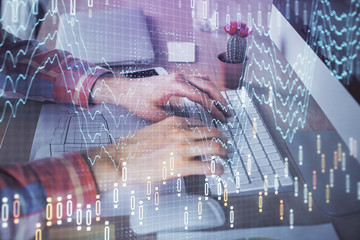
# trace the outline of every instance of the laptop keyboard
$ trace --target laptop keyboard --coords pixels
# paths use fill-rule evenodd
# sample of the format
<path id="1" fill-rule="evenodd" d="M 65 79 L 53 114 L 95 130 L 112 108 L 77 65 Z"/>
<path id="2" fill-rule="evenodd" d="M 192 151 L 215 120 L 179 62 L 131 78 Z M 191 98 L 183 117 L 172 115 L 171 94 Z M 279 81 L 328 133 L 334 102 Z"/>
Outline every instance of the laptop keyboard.
<path id="1" fill-rule="evenodd" d="M 103 146 L 112 143 L 112 139 L 110 137 L 108 124 L 103 115 L 97 113 L 94 119 L 90 119 L 86 121 L 83 117 L 79 117 L 78 115 L 74 115 L 60 120 L 59 125 L 55 130 L 54 138 L 52 140 L 50 144 L 50 152 L 51 156 L 53 156 L 71 151 L 80 151 L 85 150 L 89 148 Z"/>
<path id="2" fill-rule="evenodd" d="M 227 119 L 225 124 L 217 123 L 203 107 L 186 99 L 183 99 L 188 117 L 204 121 L 210 126 L 217 127 L 228 139 L 226 145 L 228 149 L 228 159 L 222 159 L 216 156 L 202 156 L 202 161 L 211 161 L 214 168 L 216 162 L 221 162 L 224 167 L 224 172 L 221 176 L 211 175 L 206 176 L 205 183 L 205 187 L 211 190 L 205 189 L 205 194 L 211 192 L 211 196 L 222 196 L 226 188 L 227 194 L 235 194 L 257 192 L 261 191 L 268 192 L 278 192 L 288 190 L 293 184 L 293 179 L 288 170 L 288 163 L 281 156 L 275 144 L 257 110 L 247 93 L 245 89 L 222 92 L 223 97 L 228 101 L 232 117 Z"/>

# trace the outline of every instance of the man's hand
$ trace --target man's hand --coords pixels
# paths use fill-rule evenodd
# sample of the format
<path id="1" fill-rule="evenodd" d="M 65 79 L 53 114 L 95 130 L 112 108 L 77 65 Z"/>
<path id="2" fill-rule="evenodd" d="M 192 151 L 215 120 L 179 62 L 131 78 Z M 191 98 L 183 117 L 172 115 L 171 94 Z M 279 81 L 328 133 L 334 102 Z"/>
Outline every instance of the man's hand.
<path id="1" fill-rule="evenodd" d="M 163 181 L 165 172 L 165 179 L 175 178 L 180 174 L 181 176 L 211 174 L 221 175 L 223 172 L 223 167 L 220 163 L 216 163 L 215 168 L 215 172 L 211 173 L 211 163 L 197 160 L 195 159 L 202 155 L 215 155 L 226 158 L 227 154 L 227 150 L 225 144 L 227 141 L 226 137 L 216 128 L 210 128 L 200 121 L 192 119 L 173 117 L 168 118 L 144 128 L 113 144 L 105 146 L 101 148 L 90 149 L 86 154 L 95 162 L 93 166 L 94 174 L 97 180 L 108 178 L 113 172 L 115 175 L 115 181 L 121 184 L 123 177 L 123 169 L 126 165 L 126 172 L 127 176 L 124 182 L 128 184 L 144 184 L 149 178 L 153 182 Z"/>
<path id="2" fill-rule="evenodd" d="M 156 122 L 166 118 L 170 115 L 165 111 L 165 106 L 171 96 L 187 97 L 190 100 L 200 104 L 211 113 L 213 117 L 223 122 L 225 121 L 225 118 L 232 115 L 227 110 L 227 103 L 212 81 L 206 76 L 187 76 L 180 74 L 170 74 L 172 75 L 155 76 L 144 78 L 133 79 L 121 77 L 117 78 L 109 75 L 98 80 L 93 87 L 93 91 L 92 102 L 96 103 L 100 103 L 104 102 L 123 106 L 139 117 Z"/>

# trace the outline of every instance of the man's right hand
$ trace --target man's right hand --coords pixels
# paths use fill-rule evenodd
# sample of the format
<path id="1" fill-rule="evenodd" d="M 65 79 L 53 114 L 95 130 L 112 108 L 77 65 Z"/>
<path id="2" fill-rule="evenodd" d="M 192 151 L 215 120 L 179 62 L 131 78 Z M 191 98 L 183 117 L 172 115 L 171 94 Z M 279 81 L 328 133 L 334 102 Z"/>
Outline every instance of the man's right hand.
<path id="1" fill-rule="evenodd" d="M 98 148 L 88 150 L 89 158 L 96 159 L 93 168 L 96 179 L 100 179 L 112 173 L 115 174 L 116 182 L 122 182 L 122 168 L 126 166 L 127 173 L 126 184 L 141 184 L 146 183 L 149 177 L 154 182 L 164 181 L 163 177 L 164 165 L 166 169 L 166 174 L 165 179 L 175 178 L 180 174 L 181 176 L 206 174 L 211 175 L 210 162 L 203 162 L 195 159 L 202 155 L 215 155 L 226 158 L 227 154 L 227 150 L 225 146 L 227 139 L 218 129 L 208 127 L 202 122 L 197 120 L 177 117 L 171 117 L 146 127 L 113 144 Z M 223 166 L 216 162 L 215 174 L 220 176 L 223 172 Z M 174 157 L 174 167 L 170 166 L 170 159 Z"/>

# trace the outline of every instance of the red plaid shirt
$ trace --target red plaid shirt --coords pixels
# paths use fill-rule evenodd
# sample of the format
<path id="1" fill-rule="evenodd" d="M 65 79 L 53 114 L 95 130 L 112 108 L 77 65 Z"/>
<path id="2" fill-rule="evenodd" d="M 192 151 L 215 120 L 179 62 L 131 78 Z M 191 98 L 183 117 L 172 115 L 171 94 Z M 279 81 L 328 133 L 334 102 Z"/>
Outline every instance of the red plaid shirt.
<path id="1" fill-rule="evenodd" d="M 83 207 L 95 201 L 96 193 L 96 185 L 89 167 L 81 155 L 75 151 L 63 155 L 31 162 L 23 165 L 17 164 L 0 167 L 0 206 L 7 205 L 8 218 L 0 218 L 0 224 L 8 224 L 7 228 L 0 226 L 0 239 L 24 239 L 20 232 L 27 233 L 26 237 L 33 236 L 30 232 L 34 231 L 36 222 L 44 223 L 46 212 L 46 199 L 51 197 L 53 201 L 52 221 L 56 220 L 56 210 L 55 203 L 59 202 L 57 197 L 62 197 L 61 203 L 66 207 L 67 196 L 71 194 L 74 210 L 79 202 Z M 68 103 L 86 107 L 93 84 L 100 76 L 107 72 L 107 70 L 81 60 L 73 58 L 71 54 L 60 50 L 54 50 L 48 51 L 41 43 L 34 41 L 23 41 L 0 29 L 0 96 L 16 98 L 20 101 L 26 102 L 27 99 L 52 101 L 58 103 Z M 66 217 L 66 210 L 64 206 L 62 216 Z M 18 231 L 19 227 L 28 229 L 24 231 Z M 19 212 L 15 203 L 18 198 Z M 19 224 L 13 224 L 17 217 Z"/>

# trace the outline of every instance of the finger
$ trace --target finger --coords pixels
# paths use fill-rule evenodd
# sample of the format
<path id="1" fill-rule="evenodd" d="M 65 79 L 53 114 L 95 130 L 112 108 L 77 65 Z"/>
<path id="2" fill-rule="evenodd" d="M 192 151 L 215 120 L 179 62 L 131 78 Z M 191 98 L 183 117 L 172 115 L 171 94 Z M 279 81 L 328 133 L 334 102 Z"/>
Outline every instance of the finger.
<path id="1" fill-rule="evenodd" d="M 212 82 L 208 76 L 199 76 L 191 75 L 186 77 L 186 81 L 187 80 L 193 85 L 200 89 L 204 92 L 208 94 L 211 98 L 220 103 L 221 105 L 222 106 L 218 105 L 217 106 L 225 115 L 226 116 L 230 117 L 231 115 L 230 111 L 227 110 L 228 103 L 217 88 L 215 84 Z"/>
<path id="2" fill-rule="evenodd" d="M 212 82 L 208 76 L 188 76 L 187 79 L 190 83 L 200 89 L 206 93 L 213 99 L 217 102 L 219 103 L 215 105 L 223 112 L 225 116 L 229 117 L 233 115 L 231 113 L 228 109 L 228 103 L 217 88 L 215 84 Z"/>
<path id="3" fill-rule="evenodd" d="M 212 155 L 219 156 L 225 158 L 227 157 L 227 149 L 221 142 L 217 141 L 207 141 L 201 142 L 203 141 L 198 141 L 196 142 L 192 142 L 190 146 L 189 144 L 186 148 L 186 155 L 190 157 L 197 157 L 203 155 Z"/>
<path id="4" fill-rule="evenodd" d="M 193 129 L 198 127 L 202 127 L 206 126 L 206 123 L 200 120 L 190 118 L 186 118 L 175 116 L 171 116 L 166 119 L 167 123 L 165 124 L 169 125 L 170 124 L 174 126 L 175 127 L 188 131 L 189 129 Z"/>
<path id="5" fill-rule="evenodd" d="M 206 145 L 210 145 L 211 141 L 218 142 L 225 144 L 227 143 L 227 138 L 222 132 L 215 128 L 210 128 L 207 126 L 200 126 L 202 127 L 198 127 L 187 129 L 183 128 L 181 134 L 178 134 L 176 140 L 182 142 L 185 138 L 188 143 L 188 144 L 192 144 L 192 142 L 201 142 L 203 143 L 210 142 Z"/>
<path id="6" fill-rule="evenodd" d="M 207 95 L 209 95 L 207 97 L 212 100 L 214 106 L 220 110 L 224 115 L 229 117 L 232 116 L 231 112 L 227 110 L 228 103 L 227 102 L 221 94 L 214 83 L 211 80 L 208 76 L 196 76 L 194 75 L 186 76 L 182 74 L 178 74 L 174 77 L 177 82 L 184 83 L 187 85 L 193 86 L 197 89 L 201 91 L 198 92 L 203 92 Z"/>
<path id="7" fill-rule="evenodd" d="M 188 131 L 184 134 L 187 134 L 190 138 L 191 136 L 191 140 L 196 141 L 208 141 L 213 139 L 218 140 L 219 140 L 224 143 L 228 142 L 227 141 L 227 138 L 221 131 L 216 128 L 210 128 L 207 126 L 203 126 L 205 127 L 198 127 Z"/>
<path id="8" fill-rule="evenodd" d="M 206 126 L 206 123 L 200 120 L 191 118 L 181 118 L 181 119 L 184 124 L 188 124 L 186 125 L 191 129 L 195 128 L 199 128 L 199 127 L 201 128 Z"/>
<path id="9" fill-rule="evenodd" d="M 217 108 L 213 102 L 214 101 L 210 99 L 206 93 L 202 93 L 200 90 L 193 86 L 191 86 L 185 83 L 181 83 L 181 88 L 176 90 L 175 95 L 177 96 L 186 97 L 190 100 L 194 102 L 198 103 L 203 106 L 206 111 L 210 110 L 211 115 L 216 119 L 220 120 L 220 121 L 225 123 L 226 119 L 223 113 Z"/>
<path id="10" fill-rule="evenodd" d="M 138 116 L 143 119 L 152 121 L 153 122 L 158 122 L 167 118 L 172 115 L 169 114 L 171 113 L 166 112 L 163 108 L 156 106 L 152 106 L 148 105 L 142 112 L 137 113 Z"/>
<path id="11" fill-rule="evenodd" d="M 215 168 L 211 169 L 211 162 L 207 161 L 197 161 L 193 160 L 195 161 L 188 161 L 185 168 L 183 168 L 182 173 L 183 176 L 194 175 L 211 175 L 213 174 L 218 175 L 222 175 L 224 171 L 224 169 L 222 165 L 217 163 L 215 164 Z M 215 170 L 213 173 L 212 170 Z"/>

